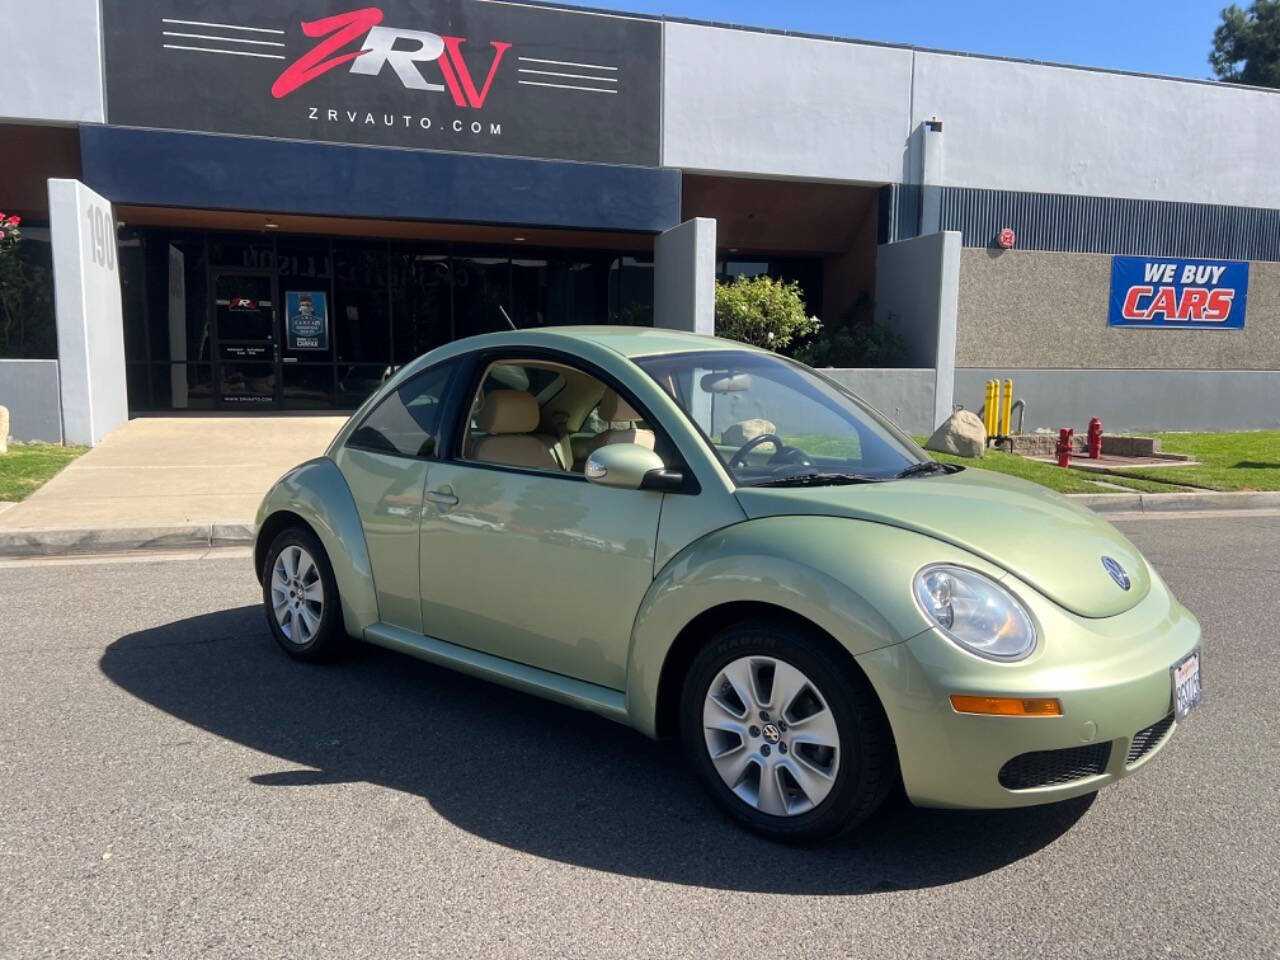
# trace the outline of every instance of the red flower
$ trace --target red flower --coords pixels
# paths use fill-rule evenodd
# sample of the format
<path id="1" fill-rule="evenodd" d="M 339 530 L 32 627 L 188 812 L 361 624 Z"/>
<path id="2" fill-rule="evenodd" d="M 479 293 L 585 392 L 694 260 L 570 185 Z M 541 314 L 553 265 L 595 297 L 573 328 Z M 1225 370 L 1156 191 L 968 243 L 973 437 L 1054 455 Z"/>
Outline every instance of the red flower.
<path id="1" fill-rule="evenodd" d="M 0 230 L 0 239 L 4 239 L 6 235 L 5 231 L 1 229 Z"/>
<path id="2" fill-rule="evenodd" d="M 15 215 L 8 218 L 9 223 L 14 227 L 17 227 L 21 222 L 21 217 Z"/>

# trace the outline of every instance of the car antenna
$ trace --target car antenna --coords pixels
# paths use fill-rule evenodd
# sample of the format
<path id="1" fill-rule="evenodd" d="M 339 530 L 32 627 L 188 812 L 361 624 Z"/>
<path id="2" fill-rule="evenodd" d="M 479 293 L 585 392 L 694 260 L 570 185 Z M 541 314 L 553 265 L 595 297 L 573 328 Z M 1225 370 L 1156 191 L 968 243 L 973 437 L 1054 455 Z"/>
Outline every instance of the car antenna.
<path id="1" fill-rule="evenodd" d="M 514 323 L 503 306 L 500 304 L 496 307 L 511 330 L 518 330 L 517 326 Z"/>

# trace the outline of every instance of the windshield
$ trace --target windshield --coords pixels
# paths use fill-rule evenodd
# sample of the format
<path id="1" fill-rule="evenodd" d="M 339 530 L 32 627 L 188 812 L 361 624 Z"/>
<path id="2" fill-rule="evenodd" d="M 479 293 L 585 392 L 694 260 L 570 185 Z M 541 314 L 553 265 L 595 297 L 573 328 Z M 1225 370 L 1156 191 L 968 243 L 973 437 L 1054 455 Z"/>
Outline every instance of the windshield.
<path id="1" fill-rule="evenodd" d="M 865 482 L 894 479 L 918 464 L 931 462 L 911 439 L 847 391 L 799 363 L 776 355 L 742 351 L 712 351 L 636 359 L 636 363 L 665 389 L 697 427 L 738 485 L 775 485 Z"/>

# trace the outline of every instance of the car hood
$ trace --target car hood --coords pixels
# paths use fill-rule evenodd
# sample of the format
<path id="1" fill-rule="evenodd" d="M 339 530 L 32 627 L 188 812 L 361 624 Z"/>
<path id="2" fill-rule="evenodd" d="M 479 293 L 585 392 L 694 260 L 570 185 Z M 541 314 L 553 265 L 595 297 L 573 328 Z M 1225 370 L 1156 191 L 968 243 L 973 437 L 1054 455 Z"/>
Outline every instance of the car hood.
<path id="1" fill-rule="evenodd" d="M 1151 577 L 1143 556 L 1120 532 L 1092 512 L 1047 489 L 1019 479 L 979 469 L 967 469 L 959 473 L 861 485 L 773 488 L 738 488 L 737 496 L 747 516 L 754 518 L 785 515 L 822 515 L 873 521 L 908 529 L 959 547 L 1004 568 L 1064 608 L 1087 618 L 1114 616 L 1138 604 L 1150 591 Z M 1130 590 L 1121 589 L 1103 564 L 1103 556 L 1116 560 L 1130 577 Z M 848 548 L 857 549 L 856 540 Z"/>

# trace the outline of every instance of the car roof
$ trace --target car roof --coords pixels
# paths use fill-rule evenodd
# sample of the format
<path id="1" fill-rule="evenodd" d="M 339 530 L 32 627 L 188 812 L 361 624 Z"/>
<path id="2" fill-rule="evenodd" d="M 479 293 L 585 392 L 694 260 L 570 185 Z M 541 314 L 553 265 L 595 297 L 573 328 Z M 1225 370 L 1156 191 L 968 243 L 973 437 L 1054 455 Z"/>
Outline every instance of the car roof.
<path id="1" fill-rule="evenodd" d="M 587 341 L 629 358 L 681 353 L 736 350 L 757 351 L 754 347 L 743 343 L 702 334 L 658 328 L 615 325 L 565 325 L 522 329 L 467 338 L 454 343 L 468 347 L 482 347 L 486 341 L 496 346 L 516 343 L 564 348 L 566 339 Z"/>

